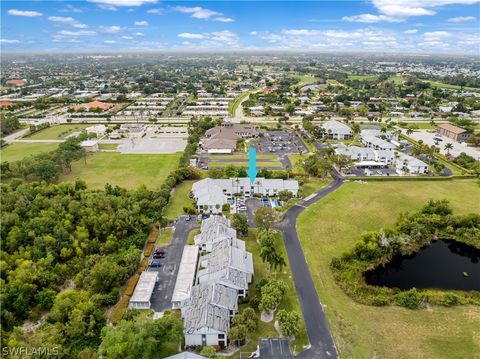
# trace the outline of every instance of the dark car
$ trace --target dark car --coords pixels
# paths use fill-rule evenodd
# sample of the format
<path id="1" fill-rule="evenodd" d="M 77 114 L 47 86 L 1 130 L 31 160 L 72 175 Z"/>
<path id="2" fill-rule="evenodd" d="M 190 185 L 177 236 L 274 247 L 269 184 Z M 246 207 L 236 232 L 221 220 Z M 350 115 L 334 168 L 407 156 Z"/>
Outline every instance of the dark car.
<path id="1" fill-rule="evenodd" d="M 151 267 L 161 267 L 161 263 L 160 259 L 156 258 L 150 260 L 149 265 Z"/>
<path id="2" fill-rule="evenodd" d="M 164 258 L 166 254 L 166 249 L 163 247 L 155 247 L 154 251 L 153 252 L 153 258 Z"/>

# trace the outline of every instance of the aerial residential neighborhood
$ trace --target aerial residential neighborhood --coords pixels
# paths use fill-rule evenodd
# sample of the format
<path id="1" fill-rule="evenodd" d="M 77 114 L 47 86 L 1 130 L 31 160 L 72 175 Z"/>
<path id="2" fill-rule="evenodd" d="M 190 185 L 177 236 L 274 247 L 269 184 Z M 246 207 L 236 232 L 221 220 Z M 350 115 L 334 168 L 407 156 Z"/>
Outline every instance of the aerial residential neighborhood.
<path id="1" fill-rule="evenodd" d="M 4 358 L 213 359 L 223 358 L 304 359 L 425 359 L 480 358 L 480 0 L 254 1 L 69 0 L 35 1 L 2 1 L 0 40 L 0 189 L 0 303 L 1 351 Z"/>

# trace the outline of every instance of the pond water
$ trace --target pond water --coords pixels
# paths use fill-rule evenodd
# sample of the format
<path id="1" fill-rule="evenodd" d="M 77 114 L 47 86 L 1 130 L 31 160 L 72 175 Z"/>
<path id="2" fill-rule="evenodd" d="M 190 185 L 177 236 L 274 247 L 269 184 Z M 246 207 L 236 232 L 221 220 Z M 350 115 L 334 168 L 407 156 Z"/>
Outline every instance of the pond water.
<path id="1" fill-rule="evenodd" d="M 433 288 L 463 290 L 480 290 L 480 250 L 465 244 L 449 240 L 436 240 L 413 255 L 395 257 L 392 261 L 385 265 L 369 271 L 364 274 L 367 283 L 371 285 L 391 287 L 406 290 L 413 288 Z M 464 277 L 464 272 L 469 274 Z"/>

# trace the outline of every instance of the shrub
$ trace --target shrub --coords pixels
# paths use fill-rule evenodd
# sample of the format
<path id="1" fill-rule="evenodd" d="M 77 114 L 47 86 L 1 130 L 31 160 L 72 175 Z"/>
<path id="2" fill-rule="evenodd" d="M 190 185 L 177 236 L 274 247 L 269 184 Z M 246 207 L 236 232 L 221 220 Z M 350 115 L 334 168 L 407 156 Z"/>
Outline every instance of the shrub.
<path id="1" fill-rule="evenodd" d="M 130 297 L 126 296 L 122 296 L 122 297 L 112 311 L 110 318 L 110 320 L 112 324 L 116 324 L 122 319 L 125 312 L 128 306 Z"/>
<path id="2" fill-rule="evenodd" d="M 416 309 L 420 306 L 420 301 L 416 288 L 413 288 L 407 291 L 402 291 L 395 295 L 395 300 L 398 305 L 411 309 Z"/>
<path id="3" fill-rule="evenodd" d="M 439 304 L 446 306 L 451 306 L 456 305 L 459 303 L 459 299 L 457 295 L 453 293 L 449 292 L 448 292 L 444 294 L 439 301 Z"/>
<path id="4" fill-rule="evenodd" d="M 125 290 L 124 295 L 130 296 L 133 295 L 134 290 L 138 281 L 140 276 L 138 275 L 140 274 L 136 273 L 130 278 L 126 286 Z"/>

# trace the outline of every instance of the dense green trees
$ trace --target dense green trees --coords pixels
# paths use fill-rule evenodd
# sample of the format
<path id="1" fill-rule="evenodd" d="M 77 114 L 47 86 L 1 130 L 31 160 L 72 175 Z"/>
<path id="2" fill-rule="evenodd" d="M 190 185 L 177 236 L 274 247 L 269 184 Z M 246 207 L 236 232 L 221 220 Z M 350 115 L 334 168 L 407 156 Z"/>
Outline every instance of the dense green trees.
<path id="1" fill-rule="evenodd" d="M 293 311 L 287 311 L 281 308 L 276 315 L 277 321 L 278 319 L 280 329 L 283 335 L 289 338 L 291 338 L 298 334 L 300 327 L 300 323 L 301 317 L 297 312 Z"/>
<path id="2" fill-rule="evenodd" d="M 171 315 L 156 320 L 148 319 L 126 320 L 122 320 L 115 328 L 105 327 L 102 332 L 102 337 L 103 341 L 100 353 L 107 358 L 116 359 L 126 359 L 130 358 L 135 359 L 139 358 L 146 359 L 153 358 L 158 358 L 163 347 L 169 342 L 179 342 L 183 336 L 183 328 L 181 320 Z"/>
<path id="3" fill-rule="evenodd" d="M 287 286 L 285 282 L 281 280 L 274 279 L 270 279 L 265 282 L 261 287 L 261 298 L 259 306 L 260 310 L 270 312 L 276 310 L 280 304 L 287 290 Z"/>
<path id="4" fill-rule="evenodd" d="M 17 117 L 13 114 L 9 112 L 5 112 L 4 111 L 0 112 L 0 123 L 1 135 L 4 136 L 12 133 L 21 127 L 20 123 Z"/>
<path id="5" fill-rule="evenodd" d="M 232 227 L 236 230 L 239 235 L 246 236 L 248 233 L 248 225 L 247 218 L 244 214 L 236 213 L 232 215 L 231 220 Z"/>
<path id="6" fill-rule="evenodd" d="M 8 342 L 9 333 L 16 333 L 15 326 L 19 325 L 26 319 L 37 319 L 42 309 L 52 309 L 47 317 L 45 327 L 40 327 L 31 338 L 22 339 L 18 334 L 11 339 L 29 344 L 51 331 L 52 340 L 61 344 L 64 356 L 72 356 L 84 348 L 98 346 L 100 328 L 106 323 L 102 306 L 115 304 L 119 297 L 118 287 L 136 270 L 141 250 L 151 223 L 159 218 L 159 204 L 160 192 L 152 192 L 142 188 L 134 192 L 118 191 L 89 191 L 81 180 L 73 184 L 21 183 L 12 180 L 9 185 L 2 185 L 0 195 L 2 205 L 0 234 L 2 239 L 1 266 L 1 312 L 3 339 Z M 58 294 L 64 288 L 76 288 L 76 290 L 67 290 Z M 53 333 L 58 333 L 58 339 Z"/>
<path id="7" fill-rule="evenodd" d="M 247 307 L 241 313 L 234 316 L 231 327 L 229 331 L 228 339 L 235 342 L 238 344 L 244 341 L 248 337 L 248 333 L 250 333 L 256 330 L 258 323 L 258 317 L 253 308 Z"/>
<path id="8" fill-rule="evenodd" d="M 275 241 L 282 239 L 277 239 L 274 233 L 264 230 L 260 230 L 257 235 L 257 239 L 260 244 L 260 256 L 264 262 L 268 263 L 269 268 L 278 269 L 279 267 L 280 271 L 286 264 L 284 257 L 279 253 L 276 247 Z"/>
<path id="9" fill-rule="evenodd" d="M 254 221 L 257 228 L 262 229 L 267 231 L 273 226 L 277 219 L 277 214 L 274 209 L 266 207 L 261 207 L 255 212 Z"/>

